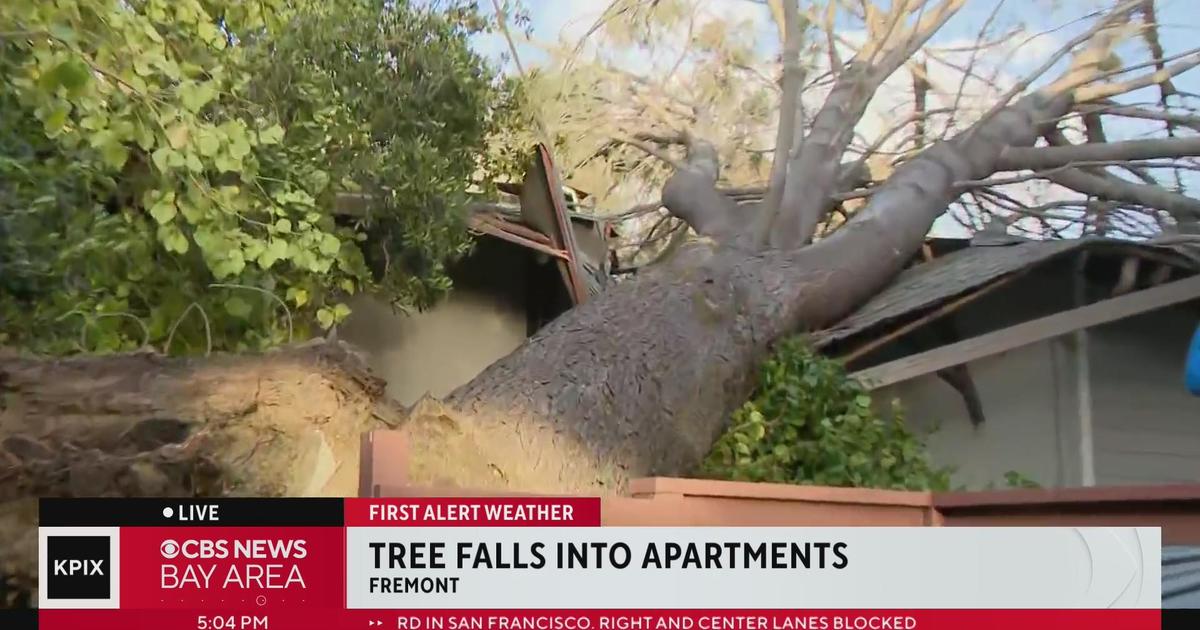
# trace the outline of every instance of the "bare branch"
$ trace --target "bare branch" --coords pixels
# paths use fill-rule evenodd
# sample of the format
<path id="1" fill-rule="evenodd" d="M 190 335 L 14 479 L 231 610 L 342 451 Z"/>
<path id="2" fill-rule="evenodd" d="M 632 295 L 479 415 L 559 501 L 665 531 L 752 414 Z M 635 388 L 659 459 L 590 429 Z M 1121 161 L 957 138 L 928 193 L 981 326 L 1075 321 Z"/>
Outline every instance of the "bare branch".
<path id="1" fill-rule="evenodd" d="M 626 144 L 636 148 L 651 156 L 660 160 L 678 170 L 679 169 L 685 168 L 684 164 L 659 148 L 636 138 L 628 137 L 618 137 L 612 139 L 616 142 Z"/>
<path id="2" fill-rule="evenodd" d="M 708 141 L 688 136 L 688 158 L 665 183 L 662 195 L 663 206 L 673 215 L 687 222 L 698 234 L 723 241 L 732 241 L 733 234 L 744 230 L 744 225 L 737 225 L 742 219 L 734 201 L 716 190 L 716 183 L 720 170 L 720 163 L 716 148 Z"/>
<path id="3" fill-rule="evenodd" d="M 1156 11 L 1155 0 L 1143 0 L 1140 9 L 1143 24 L 1142 35 L 1151 54 L 1152 59 L 1157 60 L 1156 69 L 1162 72 L 1165 68 L 1165 53 L 1160 41 Z M 1171 81 L 1167 80 L 1160 84 L 1160 104 L 1165 108 L 1167 104 L 1167 98 L 1177 92 L 1176 88 Z"/>
<path id="4" fill-rule="evenodd" d="M 1114 103 L 1095 106 L 1088 106 L 1081 108 L 1082 112 L 1142 119 L 1162 121 L 1200 131 L 1200 116 L 1175 113 L 1164 111 L 1157 111 L 1136 107 L 1118 105 Z"/>
<path id="5" fill-rule="evenodd" d="M 1088 195 L 1115 201 L 1122 201 L 1164 211 L 1176 217 L 1184 216 L 1194 218 L 1200 217 L 1200 201 L 1186 196 L 1171 192 L 1159 186 L 1153 186 L 1126 181 L 1111 175 L 1096 176 L 1077 169 L 1067 169 L 1047 175 L 1047 179 L 1054 183 Z"/>
<path id="6" fill-rule="evenodd" d="M 1016 97 L 1027 90 L 1038 79 L 1085 42 L 1091 42 L 1087 50 L 1075 59 L 1067 73 L 1046 89 L 1047 93 L 1062 94 L 1076 87 L 1072 82 L 1081 80 L 1090 81 L 1095 77 L 1097 57 L 1106 58 L 1110 55 L 1114 37 L 1104 32 L 1126 20 L 1141 0 L 1125 0 L 1116 6 L 1104 19 L 1100 20 L 1090 28 L 1066 43 L 1049 56 L 1044 63 L 1012 87 L 980 120 L 986 120 L 1006 107 Z"/>
<path id="7" fill-rule="evenodd" d="M 1194 51 L 1185 54 L 1180 60 L 1168 65 L 1164 69 L 1119 82 L 1084 86 L 1079 88 L 1076 93 L 1076 101 L 1083 102 L 1105 99 L 1137 90 L 1142 88 L 1161 84 L 1180 74 L 1200 65 L 1200 51 Z M 1090 79 L 1081 84 L 1091 83 Z"/>
<path id="8" fill-rule="evenodd" d="M 830 201 L 836 181 L 836 169 L 853 136 L 853 130 L 863 116 L 872 96 L 883 82 L 900 67 L 962 7 L 966 0 L 943 0 L 936 8 L 923 17 L 901 37 L 894 38 L 885 50 L 872 50 L 868 46 L 852 59 L 836 82 L 823 105 L 814 118 L 808 137 L 801 143 L 789 165 L 779 215 L 771 230 L 771 246 L 779 248 L 802 245 L 810 240 L 822 218 L 831 206 Z M 864 63 L 863 54 L 879 59 L 874 65 Z"/>
<path id="9" fill-rule="evenodd" d="M 927 95 L 931 87 L 928 77 L 927 62 L 923 59 L 911 72 L 913 81 L 915 127 L 914 132 L 914 148 L 924 148 L 927 136 L 926 127 Z"/>
<path id="10" fill-rule="evenodd" d="M 1200 156 L 1200 137 L 1167 138 L 1062 146 L 1038 147 L 1010 147 L 1003 152 L 998 163 L 998 170 L 1039 170 L 1067 166 L 1079 162 L 1128 161 Z"/>
<path id="11" fill-rule="evenodd" d="M 823 26 L 826 39 L 827 50 L 829 59 L 830 71 L 834 73 L 839 73 L 843 71 L 844 67 L 842 62 L 837 53 L 837 43 L 834 32 L 834 26 L 836 19 L 836 3 L 831 1 L 827 3 L 827 8 Z"/>
<path id="12" fill-rule="evenodd" d="M 799 60 L 799 52 L 801 35 L 796 0 L 782 0 L 783 22 L 781 26 L 785 35 L 783 55 L 783 71 L 781 83 L 781 102 L 774 154 L 766 198 L 756 221 L 755 240 L 763 244 L 767 242 L 769 230 L 779 210 L 784 192 L 784 186 L 796 136 L 799 91 L 804 79 Z"/>

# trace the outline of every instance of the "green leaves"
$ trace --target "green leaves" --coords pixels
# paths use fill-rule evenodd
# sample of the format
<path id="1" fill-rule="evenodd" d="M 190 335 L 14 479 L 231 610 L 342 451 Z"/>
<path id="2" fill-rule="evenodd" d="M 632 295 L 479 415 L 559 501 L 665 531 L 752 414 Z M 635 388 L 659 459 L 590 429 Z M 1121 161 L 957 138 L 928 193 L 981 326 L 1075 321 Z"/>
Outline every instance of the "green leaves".
<path id="1" fill-rule="evenodd" d="M 166 137 L 171 148 L 178 151 L 186 147 L 190 138 L 190 129 L 186 123 L 179 122 L 171 125 L 166 131 Z"/>
<path id="2" fill-rule="evenodd" d="M 258 264 L 265 270 L 269 270 L 277 262 L 286 258 L 288 250 L 288 246 L 286 241 L 282 239 L 272 239 L 267 246 L 257 258 Z"/>
<path id="3" fill-rule="evenodd" d="M 239 121 L 233 121 L 221 125 L 220 129 L 225 135 L 227 139 L 227 144 L 226 149 L 230 158 L 239 162 L 250 153 L 251 147 L 244 124 Z"/>
<path id="4" fill-rule="evenodd" d="M 200 155 L 207 157 L 211 157 L 216 156 L 221 146 L 221 138 L 218 131 L 211 129 L 203 129 L 197 134 L 196 141 L 196 148 Z"/>
<path id="5" fill-rule="evenodd" d="M 43 74 L 39 80 L 39 87 L 49 93 L 53 94 L 60 88 L 65 88 L 69 95 L 77 95 L 91 81 L 91 70 L 83 61 L 75 57 L 71 57 L 55 66 Z"/>
<path id="6" fill-rule="evenodd" d="M 800 339 L 786 341 L 760 369 L 759 390 L 733 417 L 730 428 L 717 442 L 702 467 L 704 474 L 718 478 L 771 482 L 904 489 L 939 489 L 948 487 L 949 470 L 932 468 L 925 457 L 923 443 L 904 426 L 902 409 L 895 405 L 888 419 L 876 412 L 872 398 L 859 384 L 848 377 L 839 363 L 812 352 Z"/>
<path id="7" fill-rule="evenodd" d="M 189 242 L 187 238 L 178 227 L 172 224 L 165 224 L 158 227 L 158 237 L 168 252 L 179 254 L 184 254 L 188 252 L 189 248 Z"/>
<path id="8" fill-rule="evenodd" d="M 317 315 L 318 322 L 323 329 L 327 329 L 344 320 L 352 311 L 344 304 L 339 303 L 330 308 L 322 308 L 318 310 Z"/>
<path id="9" fill-rule="evenodd" d="M 242 319 L 248 318 L 252 311 L 251 305 L 245 300 L 237 296 L 232 296 L 225 301 L 224 305 L 226 312 L 235 317 Z"/>
<path id="10" fill-rule="evenodd" d="M 103 162 L 110 169 L 114 171 L 119 171 L 125 164 L 129 156 L 129 150 L 120 142 L 114 139 L 109 139 L 98 147 L 100 151 Z"/>
<path id="11" fill-rule="evenodd" d="M 178 93 L 180 101 L 187 110 L 193 113 L 197 113 L 216 96 L 217 90 L 213 82 L 209 81 L 199 82 L 188 81 L 180 85 L 178 89 Z"/>
<path id="12" fill-rule="evenodd" d="M 152 217 L 160 224 L 166 224 L 173 220 L 177 213 L 177 209 L 175 203 L 175 196 L 174 192 L 169 192 L 161 195 L 155 194 L 147 195 L 154 200 L 153 204 L 149 206 L 149 211 Z"/>
<path id="13" fill-rule="evenodd" d="M 469 9 L 446 14 L 404 3 L 203 0 L 122 3 L 114 0 L 79 0 L 74 2 L 18 3 L 17 30 L 46 33 L 51 37 L 6 39 L 0 50 L 0 274 L 0 334 L 10 343 L 49 353 L 126 350 L 142 343 L 144 324 L 152 343 L 161 344 L 174 329 L 170 352 L 261 348 L 287 340 L 289 327 L 301 338 L 347 318 L 346 295 L 376 289 L 402 305 L 428 305 L 450 289 L 444 262 L 466 252 L 471 242 L 458 213 L 488 133 L 496 94 L 486 64 L 471 52 L 464 25 Z M 349 228 L 333 208 L 338 192 L 380 191 L 368 215 Z M 260 291 L 287 301 L 291 322 L 280 308 Z M 46 284 L 47 277 L 70 279 L 70 283 Z M 82 343 L 80 325 L 90 321 Z"/>
<path id="14" fill-rule="evenodd" d="M 284 137 L 284 133 L 283 128 L 276 124 L 264 130 L 259 133 L 259 143 L 266 145 L 278 144 Z"/>

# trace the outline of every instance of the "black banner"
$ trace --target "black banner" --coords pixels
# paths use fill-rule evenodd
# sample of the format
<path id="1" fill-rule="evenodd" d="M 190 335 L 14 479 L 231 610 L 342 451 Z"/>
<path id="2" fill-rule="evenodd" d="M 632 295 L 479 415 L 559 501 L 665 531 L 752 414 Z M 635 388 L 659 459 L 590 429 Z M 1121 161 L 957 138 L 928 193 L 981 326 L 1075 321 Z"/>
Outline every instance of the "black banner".
<path id="1" fill-rule="evenodd" d="M 1162 626 L 1163 630 L 1196 630 L 1200 629 L 1200 609 L 1164 609 L 1162 612 Z"/>
<path id="2" fill-rule="evenodd" d="M 37 630 L 37 611 L 34 609 L 0 609 L 0 628 L 7 630 Z"/>
<path id="3" fill-rule="evenodd" d="M 247 526 L 342 527 L 344 522 L 344 501 L 338 498 L 281 499 L 259 498 L 168 499 L 164 498 L 44 498 L 39 500 L 40 527 L 80 527 Z"/>

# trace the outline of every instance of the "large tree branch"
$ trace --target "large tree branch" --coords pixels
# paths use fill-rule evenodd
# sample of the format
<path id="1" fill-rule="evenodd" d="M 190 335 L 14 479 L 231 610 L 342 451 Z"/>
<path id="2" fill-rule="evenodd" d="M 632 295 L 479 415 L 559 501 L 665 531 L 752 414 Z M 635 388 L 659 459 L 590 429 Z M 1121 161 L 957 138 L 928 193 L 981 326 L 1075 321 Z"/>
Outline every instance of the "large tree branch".
<path id="1" fill-rule="evenodd" d="M 933 222 L 962 193 L 956 182 L 987 177 L 995 172 L 1001 152 L 1008 146 L 1030 146 L 1037 140 L 1041 121 L 1064 115 L 1072 105 L 1069 94 L 1038 93 L 1026 97 L 950 139 L 936 143 L 899 167 L 894 174 L 875 191 L 867 205 L 831 236 L 800 251 L 801 261 L 825 269 L 835 269 L 844 289 L 821 305 L 820 312 L 806 314 L 815 321 L 830 313 L 848 311 L 873 295 L 901 269 L 919 247 Z M 870 255 L 864 255 L 864 247 L 871 247 Z"/>
<path id="2" fill-rule="evenodd" d="M 686 162 L 680 166 L 664 185 L 662 196 L 662 204 L 671 214 L 683 220 L 700 235 L 723 241 L 729 241 L 736 230 L 735 215 L 740 214 L 734 201 L 715 189 L 720 170 L 720 163 L 716 148 L 709 141 L 689 136 L 687 140 L 688 150 Z"/>
<path id="3" fill-rule="evenodd" d="M 875 191 L 867 205 L 834 235 L 800 252 L 800 257 L 807 261 L 835 260 L 821 263 L 824 268 L 834 268 L 847 279 L 846 290 L 823 304 L 821 312 L 807 314 L 814 319 L 836 312 L 845 312 L 866 300 L 897 273 L 920 245 L 934 220 L 962 194 L 957 182 L 987 178 L 999 169 L 1002 154 L 1014 147 L 1030 147 L 1035 144 L 1045 123 L 1065 116 L 1074 104 L 1071 82 L 1092 77 L 1100 70 L 1087 64 L 1088 60 L 1107 54 L 1115 38 L 1101 37 L 1095 39 L 1065 74 L 1047 87 L 1008 106 L 995 109 L 970 128 L 947 141 L 938 142 L 901 165 L 892 176 Z M 870 282 L 850 282 L 850 278 L 873 278 Z M 869 246 L 872 251 L 870 256 L 862 255 L 863 248 Z M 1114 24 L 1114 18 L 1110 15 L 1102 24 Z"/>
<path id="4" fill-rule="evenodd" d="M 1129 161 L 1200 156 L 1200 137 L 1167 138 L 1045 147 L 1012 147 L 1005 150 L 998 161 L 998 170 L 1042 170 L 1066 166 L 1080 162 L 1096 162 Z"/>
<path id="5" fill-rule="evenodd" d="M 836 172 L 842 156 L 853 137 L 853 130 L 863 116 L 872 97 L 882 83 L 900 67 L 961 8 L 965 0 L 945 0 L 920 19 L 915 27 L 879 46 L 867 46 L 847 64 L 815 117 L 808 135 L 797 149 L 788 167 L 788 176 L 784 186 L 779 216 L 772 226 L 769 245 L 779 248 L 799 246 L 811 240 L 817 226 L 831 207 L 830 200 L 837 182 Z M 898 6 L 895 10 L 904 11 L 906 6 Z"/>
<path id="6" fill-rule="evenodd" d="M 796 0 L 782 0 L 782 29 L 784 41 L 780 112 L 771 172 L 769 178 L 767 194 L 759 215 L 755 221 L 755 240 L 766 245 L 769 231 L 782 202 L 783 192 L 796 135 L 798 101 L 800 89 L 803 82 L 803 72 L 799 62 L 799 52 L 801 35 Z"/>
<path id="7" fill-rule="evenodd" d="M 1109 200 L 1138 204 L 1145 207 L 1164 211 L 1176 217 L 1200 218 L 1200 201 L 1168 190 L 1162 187 L 1132 182 L 1118 178 L 1110 174 L 1096 175 L 1077 169 L 1067 169 L 1047 174 L 1045 178 L 1054 183 L 1088 195 Z"/>

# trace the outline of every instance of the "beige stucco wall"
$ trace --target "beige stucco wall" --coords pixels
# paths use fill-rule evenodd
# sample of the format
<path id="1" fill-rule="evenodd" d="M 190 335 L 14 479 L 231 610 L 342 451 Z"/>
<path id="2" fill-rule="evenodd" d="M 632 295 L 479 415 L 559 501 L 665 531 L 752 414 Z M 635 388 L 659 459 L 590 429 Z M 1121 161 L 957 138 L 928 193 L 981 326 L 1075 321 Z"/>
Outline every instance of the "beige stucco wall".
<path id="1" fill-rule="evenodd" d="M 409 315 L 394 312 L 389 305 L 374 297 L 360 297 L 351 304 L 353 311 L 338 335 L 363 350 L 372 368 L 388 381 L 388 394 L 403 404 L 410 405 L 427 392 L 439 398 L 472 378 L 488 365 L 511 352 L 525 339 L 526 327 L 525 312 L 488 295 L 469 291 L 456 291 L 449 298 L 428 311 Z"/>
<path id="2" fill-rule="evenodd" d="M 403 404 L 410 405 L 426 393 L 440 397 L 474 377 L 487 366 L 514 350 L 527 336 L 530 291 L 547 290 L 530 279 L 532 257 L 528 250 L 497 240 L 480 239 L 470 256 L 449 270 L 455 284 L 448 297 L 425 312 L 397 313 L 380 297 L 360 296 L 351 303 L 352 313 L 339 329 L 339 337 L 359 347 L 366 356 L 372 368 L 388 381 L 388 393 Z"/>

